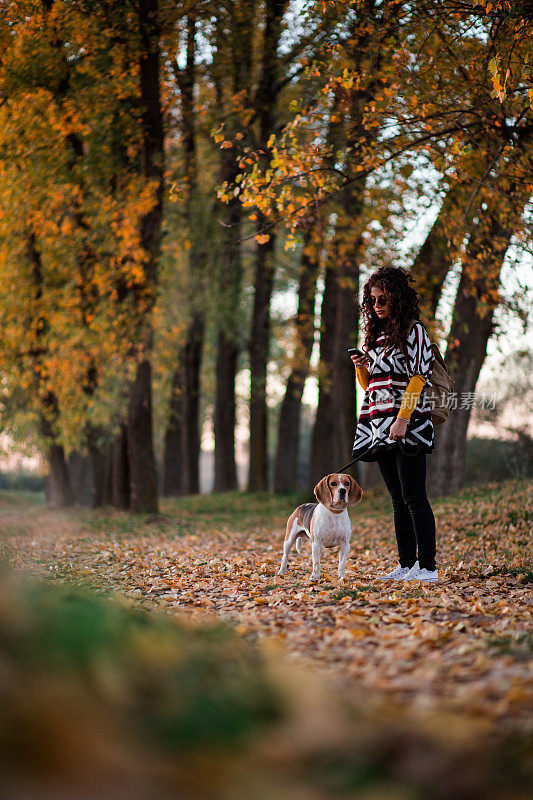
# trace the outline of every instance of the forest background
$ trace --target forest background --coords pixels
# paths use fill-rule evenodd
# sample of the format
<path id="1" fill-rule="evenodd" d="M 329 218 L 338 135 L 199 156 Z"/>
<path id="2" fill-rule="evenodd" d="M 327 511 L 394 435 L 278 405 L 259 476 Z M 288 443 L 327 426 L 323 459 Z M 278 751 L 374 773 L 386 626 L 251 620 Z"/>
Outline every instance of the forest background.
<path id="1" fill-rule="evenodd" d="M 306 487 L 349 460 L 356 420 L 354 369 L 345 349 L 358 343 L 360 294 L 366 275 L 382 263 L 409 267 L 422 300 L 422 319 L 453 375 L 459 404 L 439 433 L 428 480 L 432 494 L 452 493 L 463 485 L 468 471 L 467 435 L 472 416 L 500 435 L 496 457 L 521 476 L 531 471 L 532 433 L 531 349 L 527 347 L 531 284 L 532 103 L 531 16 L 524 2 L 339 2 L 114 0 L 0 0 L 0 315 L 1 425 L 7 450 L 39 455 L 46 476 L 49 504 L 64 507 L 77 501 L 154 512 L 160 496 L 237 489 L 236 429 L 249 458 L 242 480 L 248 490 L 290 491 Z M 212 485 L 200 484 L 201 442 L 214 451 Z M 478 382 L 488 349 L 502 354 Z M 497 402 L 481 407 L 479 397 L 497 392 Z M 357 476 L 370 486 L 373 471 Z"/>

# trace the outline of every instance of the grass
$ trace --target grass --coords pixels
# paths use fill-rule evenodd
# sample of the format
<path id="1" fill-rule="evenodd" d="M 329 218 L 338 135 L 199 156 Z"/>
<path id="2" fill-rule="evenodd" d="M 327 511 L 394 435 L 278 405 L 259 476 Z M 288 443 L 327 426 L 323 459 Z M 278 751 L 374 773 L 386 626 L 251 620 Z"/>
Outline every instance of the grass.
<path id="1" fill-rule="evenodd" d="M 265 675 L 259 654 L 223 623 L 191 628 L 160 615 L 138 612 L 119 598 L 102 598 L 95 593 L 3 573 L 0 592 L 0 645 L 3 667 L 10 676 L 9 685 L 3 689 L 0 742 L 15 759 L 14 769 L 39 769 L 41 761 L 52 771 L 70 758 L 78 737 L 68 742 L 75 725 L 87 739 L 81 745 L 85 751 L 96 747 L 96 758 L 103 747 L 114 748 L 113 730 L 121 732 L 123 753 L 134 760 L 137 749 L 148 762 L 155 754 L 176 756 L 199 747 L 233 747 L 250 733 L 272 723 L 280 714 L 280 701 Z M 98 742 L 93 742 L 95 721 L 98 725 Z M 83 775 L 84 754 L 79 772 Z M 12 727 L 17 731 L 13 744 Z"/>
<path id="2" fill-rule="evenodd" d="M 521 567 L 503 566 L 505 567 L 495 567 L 491 574 L 496 575 L 509 575 L 515 577 L 520 577 L 522 583 L 533 583 L 533 569 L 525 569 Z"/>
<path id="3" fill-rule="evenodd" d="M 505 635 L 493 636 L 487 637 L 486 642 L 488 647 L 495 650 L 499 654 L 508 654 L 517 657 L 530 658 L 533 653 L 533 633 L 522 633 L 517 636 Z"/>
<path id="4" fill-rule="evenodd" d="M 276 530 L 283 528 L 290 513 L 301 503 L 315 501 L 312 492 L 277 495 L 265 492 L 252 493 L 240 491 L 218 494 L 194 495 L 176 498 L 161 498 L 160 503 L 161 515 L 134 514 L 107 508 L 93 510 L 74 507 L 63 512 L 76 515 L 89 532 L 101 533 L 112 529 L 115 534 L 124 535 L 140 532 L 150 527 L 178 536 L 205 530 L 229 529 L 241 532 L 248 530 L 270 528 Z M 466 487 L 454 496 L 431 498 L 431 504 L 436 514 L 444 515 L 464 502 L 483 505 L 476 522 L 489 521 L 494 514 L 501 514 L 497 500 L 504 495 L 508 486 L 526 490 L 530 483 L 526 480 L 511 480 L 501 483 Z M 361 504 L 349 511 L 353 521 L 361 513 L 367 519 L 390 517 L 392 513 L 390 497 L 384 488 L 378 487 L 367 491 Z M 0 510 L 23 506 L 45 507 L 45 498 L 41 493 L 0 490 Z M 508 524 L 517 525 L 522 522 L 530 522 L 533 518 L 533 510 L 524 504 L 523 508 L 510 510 L 505 518 Z M 475 525 L 464 534 L 473 538 L 484 527 Z M 493 509 L 488 509 L 484 506 L 490 500 Z"/>
<path id="5" fill-rule="evenodd" d="M 356 589 L 342 589 L 332 595 L 331 598 L 336 604 L 344 598 L 347 597 L 351 599 L 357 599 L 360 594 L 360 590 Z"/>
<path id="6" fill-rule="evenodd" d="M 230 492 L 222 494 L 201 495 L 178 498 L 166 498 L 161 501 L 162 512 L 168 516 L 203 521 L 214 527 L 221 524 L 244 531 L 247 524 L 251 527 L 264 527 L 271 522 L 275 528 L 284 525 L 289 514 L 301 503 L 314 501 L 311 491 L 308 496 L 300 494 L 276 495 L 265 493 Z M 497 504 L 499 497 L 504 496 L 508 487 L 514 487 L 518 490 L 527 490 L 531 481 L 514 479 L 500 483 L 466 487 L 455 495 L 429 499 L 435 512 L 444 514 L 463 502 L 480 503 L 493 502 L 497 513 L 502 513 Z M 390 497 L 384 488 L 379 487 L 367 491 L 361 504 L 349 511 L 353 520 L 359 513 L 370 519 L 392 514 L 392 505 Z M 511 525 L 532 519 L 532 510 L 524 506 L 523 510 L 514 509 L 508 513 L 507 520 Z M 481 515 L 489 513 L 485 509 Z"/>
<path id="7" fill-rule="evenodd" d="M 208 522 L 210 527 L 218 528 L 230 526 L 234 529 L 243 530 L 247 528 L 264 527 L 271 523 L 277 528 L 296 505 L 304 501 L 297 495 L 275 495 L 264 492 L 251 493 L 234 491 L 222 494 L 199 495 L 177 498 L 165 498 L 161 500 L 161 511 L 169 517 L 179 518 L 183 521 L 194 519 L 196 523 Z"/>
<path id="8" fill-rule="evenodd" d="M 22 491 L 16 490 L 0 490 L 0 507 L 19 506 L 23 504 L 34 506 L 44 506 L 46 502 L 45 494 L 41 492 Z"/>

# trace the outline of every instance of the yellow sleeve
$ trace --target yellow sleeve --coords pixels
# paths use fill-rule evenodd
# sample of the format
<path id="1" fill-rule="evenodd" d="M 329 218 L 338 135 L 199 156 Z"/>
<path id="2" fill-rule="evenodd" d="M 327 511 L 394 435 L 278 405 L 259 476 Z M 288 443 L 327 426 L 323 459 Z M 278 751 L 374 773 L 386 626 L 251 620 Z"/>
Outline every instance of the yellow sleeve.
<path id="1" fill-rule="evenodd" d="M 422 390 L 427 381 L 422 376 L 417 374 L 411 378 L 405 390 L 402 400 L 400 410 L 397 416 L 399 418 L 409 420 L 416 406 Z"/>
<path id="2" fill-rule="evenodd" d="M 367 367 L 363 366 L 362 368 L 356 368 L 356 373 L 358 381 L 360 385 L 365 391 L 368 387 L 369 381 L 369 372 Z"/>

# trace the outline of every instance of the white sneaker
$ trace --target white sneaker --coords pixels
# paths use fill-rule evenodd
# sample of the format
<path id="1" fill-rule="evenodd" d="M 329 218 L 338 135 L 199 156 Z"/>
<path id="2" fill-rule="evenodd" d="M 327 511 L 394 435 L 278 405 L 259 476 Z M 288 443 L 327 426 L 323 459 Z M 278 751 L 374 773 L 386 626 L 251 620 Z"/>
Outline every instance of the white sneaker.
<path id="1" fill-rule="evenodd" d="M 405 580 L 410 580 L 417 579 L 420 572 L 419 561 L 417 560 L 413 566 L 409 569 L 403 578 Z"/>
<path id="2" fill-rule="evenodd" d="M 418 572 L 414 574 L 405 576 L 405 580 L 417 580 L 425 582 L 438 582 L 438 574 L 437 570 L 431 571 L 423 568 L 418 570 Z"/>
<path id="3" fill-rule="evenodd" d="M 380 580 L 399 580 L 404 579 L 409 572 L 411 568 L 403 567 L 399 564 L 394 570 L 387 574 L 376 577 Z"/>

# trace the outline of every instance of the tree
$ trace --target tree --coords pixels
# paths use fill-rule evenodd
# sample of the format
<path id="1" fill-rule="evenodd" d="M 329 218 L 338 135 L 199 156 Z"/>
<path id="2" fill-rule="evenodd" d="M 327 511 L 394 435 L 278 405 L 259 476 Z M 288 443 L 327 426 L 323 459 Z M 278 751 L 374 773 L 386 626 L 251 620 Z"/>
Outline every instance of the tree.
<path id="1" fill-rule="evenodd" d="M 184 340 L 177 358 L 177 364 L 172 378 L 168 421 L 165 434 L 163 490 L 165 495 L 197 493 L 199 488 L 200 422 L 200 374 L 206 322 L 206 293 L 205 284 L 207 261 L 205 238 L 205 220 L 200 212 L 200 206 L 209 202 L 203 198 L 198 178 L 197 116 L 194 97 L 197 82 L 196 41 L 199 18 L 198 8 L 186 17 L 184 48 L 186 52 L 185 66 L 180 68 L 175 57 L 172 63 L 180 100 L 180 132 L 183 163 L 179 166 L 182 176 L 183 209 L 181 223 L 187 233 L 186 242 L 188 249 L 186 286 L 182 294 L 188 317 Z"/>
<path id="2" fill-rule="evenodd" d="M 499 292 L 500 275 L 505 256 L 513 236 L 520 228 L 524 197 L 520 189 L 515 185 L 509 186 L 506 197 L 487 195 L 476 224 L 471 233 L 463 260 L 461 277 L 457 292 L 445 360 L 448 369 L 455 381 L 454 389 L 458 399 L 457 407 L 452 409 L 446 423 L 438 432 L 436 452 L 431 465 L 429 488 L 436 494 L 450 494 L 463 487 L 467 431 L 472 409 L 469 399 L 473 397 L 481 368 L 485 359 L 487 343 L 494 331 L 493 316 L 500 299 Z"/>
<path id="3" fill-rule="evenodd" d="M 140 319 L 150 310 L 144 268 L 146 253 L 157 237 L 156 216 L 158 183 L 147 111 L 144 116 L 144 140 L 137 122 L 143 93 L 153 102 L 153 52 L 146 64 L 136 46 L 136 35 L 127 37 L 131 8 L 115 2 L 104 2 L 88 14 L 83 3 L 36 3 L 29 7 L 14 2 L 4 20 L 1 34 L 5 46 L 0 72 L 2 128 L 0 154 L 3 176 L 3 201 L 9 212 L 1 219 L 3 304 L 1 309 L 4 338 L 2 356 L 6 385 L 23 387 L 26 414 L 38 418 L 40 402 L 53 409 L 52 432 L 56 445 L 70 449 L 88 446 L 95 453 L 100 444 L 92 435 L 106 429 L 114 419 L 118 398 L 147 340 L 137 349 L 131 344 L 141 329 Z M 25 258 L 23 271 L 18 270 L 19 236 L 32 237 L 34 258 Z M 40 263 L 39 301 L 37 310 L 34 283 L 36 253 Z M 131 65 L 132 57 L 139 60 L 143 87 Z M 154 8 L 141 3 L 139 13 L 146 18 L 154 13 Z M 115 77 L 104 90 L 102 71 Z M 37 371 L 41 390 L 32 394 Z M 36 330 L 34 318 L 47 321 Z M 14 270 L 19 272 L 20 281 L 12 283 Z"/>
<path id="4" fill-rule="evenodd" d="M 274 491 L 281 493 L 295 491 L 297 487 L 301 408 L 304 386 L 310 370 L 310 361 L 315 335 L 315 306 L 317 279 L 320 271 L 320 253 L 321 237 L 316 225 L 313 221 L 305 232 L 301 252 L 297 313 L 294 321 L 293 350 L 291 357 L 291 370 L 287 380 L 279 417 L 274 477 Z"/>
<path id="5" fill-rule="evenodd" d="M 158 17 L 159 7 L 158 0 L 139 0 L 138 11 L 138 20 L 141 48 L 139 55 L 140 107 L 142 144 L 142 176 L 152 183 L 154 194 L 153 206 L 143 215 L 140 224 L 140 243 L 146 255 L 144 270 L 149 297 L 142 326 L 136 344 L 137 353 L 141 353 L 134 381 L 130 389 L 128 413 L 128 453 L 130 469 L 130 508 L 134 511 L 158 511 L 157 480 L 153 447 L 152 420 L 152 394 L 150 354 L 153 342 L 153 332 L 150 314 L 157 284 L 161 237 L 164 161 L 164 136 L 161 100 L 161 58 L 159 48 L 160 31 Z"/>
<path id="6" fill-rule="evenodd" d="M 216 91 L 218 119 L 223 122 L 224 134 L 218 132 L 214 140 L 220 142 L 220 183 L 222 188 L 219 212 L 224 215 L 221 234 L 218 293 L 219 305 L 219 323 L 217 335 L 216 388 L 214 419 L 215 447 L 215 492 L 235 489 L 237 485 L 235 458 L 235 380 L 238 358 L 242 341 L 240 307 L 243 273 L 241 242 L 243 211 L 239 195 L 240 160 L 236 145 L 247 140 L 245 131 L 254 114 L 252 102 L 252 80 L 254 64 L 254 33 L 258 4 L 237 1 L 224 4 L 218 16 L 215 35 L 216 53 L 212 67 Z M 272 268 L 265 262 L 259 271 L 262 279 Z M 269 24 L 269 35 L 275 42 L 277 34 Z"/>
<path id="7" fill-rule="evenodd" d="M 254 300 L 250 338 L 250 457 L 248 481 L 248 491 L 266 490 L 268 486 L 267 463 L 267 422 L 266 381 L 270 334 L 270 307 L 274 279 L 275 237 L 271 234 L 266 242 L 258 242 L 256 249 L 254 285 Z M 280 80 L 281 59 L 279 49 L 283 18 L 288 6 L 287 0 L 266 0 L 264 12 L 264 29 L 261 60 L 261 71 L 256 94 L 253 103 L 258 119 L 257 147 L 267 164 L 270 159 L 268 141 L 278 124 L 278 103 L 281 85 Z M 265 221 L 259 211 L 259 226 Z"/>

